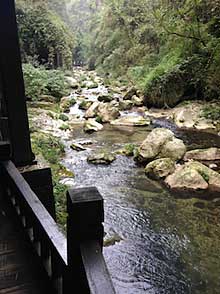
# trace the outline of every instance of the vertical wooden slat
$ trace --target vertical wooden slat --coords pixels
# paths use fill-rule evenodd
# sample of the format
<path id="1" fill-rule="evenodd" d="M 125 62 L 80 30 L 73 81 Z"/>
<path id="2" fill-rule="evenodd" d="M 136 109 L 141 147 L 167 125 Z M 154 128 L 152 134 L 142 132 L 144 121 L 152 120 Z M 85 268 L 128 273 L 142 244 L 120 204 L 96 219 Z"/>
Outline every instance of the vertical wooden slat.
<path id="1" fill-rule="evenodd" d="M 31 164 L 34 158 L 31 148 L 29 129 L 26 105 L 25 98 L 23 77 L 21 63 L 16 20 L 14 0 L 0 0 L 0 38 L 1 42 L 0 51 L 0 68 L 2 79 L 2 83 L 3 95 L 6 103 L 9 128 L 9 133 L 12 150 L 12 158 L 15 164 L 20 165 Z"/>

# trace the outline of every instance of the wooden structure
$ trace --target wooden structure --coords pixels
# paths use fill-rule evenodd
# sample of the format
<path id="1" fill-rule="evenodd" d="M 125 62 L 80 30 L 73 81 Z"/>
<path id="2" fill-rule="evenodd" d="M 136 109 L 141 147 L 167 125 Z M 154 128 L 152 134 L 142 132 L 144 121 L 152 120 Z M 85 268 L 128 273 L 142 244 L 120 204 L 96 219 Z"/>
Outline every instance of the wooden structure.
<path id="1" fill-rule="evenodd" d="M 34 157 L 31 150 L 29 130 L 19 49 L 15 13 L 14 0 L 0 0 L 0 36 L 2 41 L 0 47 L 0 171 L 0 293 L 30 294 L 34 293 L 39 294 L 49 293 L 60 294 L 72 293 L 89 294 L 113 294 L 115 291 L 102 254 L 103 238 L 103 224 L 104 218 L 103 199 L 95 187 L 70 190 L 67 194 L 67 211 L 68 215 L 67 228 L 67 236 L 64 236 L 56 222 L 55 204 L 53 194 L 51 172 L 49 168 L 27 172 L 21 174 L 16 166 L 21 166 L 33 163 Z"/>

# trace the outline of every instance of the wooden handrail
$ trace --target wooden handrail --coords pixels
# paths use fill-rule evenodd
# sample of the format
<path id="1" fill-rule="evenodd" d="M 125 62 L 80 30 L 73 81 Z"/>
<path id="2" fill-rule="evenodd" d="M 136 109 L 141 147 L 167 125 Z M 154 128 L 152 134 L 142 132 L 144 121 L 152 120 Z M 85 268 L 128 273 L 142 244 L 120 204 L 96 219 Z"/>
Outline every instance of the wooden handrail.
<path id="1" fill-rule="evenodd" d="M 53 293 L 61 294 L 65 294 L 66 285 L 65 284 L 67 268 L 67 242 L 65 237 L 52 217 L 25 180 L 11 161 L 6 161 L 1 163 L 2 167 L 1 171 L 4 177 L 3 184 L 7 195 L 15 209 L 16 212 L 22 224 L 24 229 L 27 233 L 30 241 L 35 249 L 43 266 L 44 266 L 49 278 L 50 279 L 54 289 Z"/>
<path id="2" fill-rule="evenodd" d="M 53 218 L 47 210 L 11 161 L 5 161 L 1 163 L 1 173 L 4 179 L 3 183 L 5 192 L 14 208 L 38 255 L 47 272 L 49 278 L 53 285 L 53 293 L 60 294 L 67 294 L 73 284 L 75 289 L 79 289 L 79 293 L 86 294 L 116 294 L 102 253 L 104 229 L 102 224 L 104 219 L 103 199 L 96 188 L 92 187 L 88 188 L 70 190 L 67 194 L 67 210 L 68 214 L 67 229 L 67 239 L 61 231 Z"/>

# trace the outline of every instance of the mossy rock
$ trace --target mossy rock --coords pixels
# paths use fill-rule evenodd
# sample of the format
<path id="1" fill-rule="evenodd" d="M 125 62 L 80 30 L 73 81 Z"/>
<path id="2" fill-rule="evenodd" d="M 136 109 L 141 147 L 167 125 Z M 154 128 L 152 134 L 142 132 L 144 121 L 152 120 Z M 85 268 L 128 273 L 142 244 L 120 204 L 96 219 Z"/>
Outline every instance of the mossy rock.
<path id="1" fill-rule="evenodd" d="M 109 164 L 115 160 L 116 158 L 116 156 L 114 154 L 105 152 L 98 152 L 100 153 L 96 153 L 91 155 L 87 158 L 87 160 L 89 163 L 98 164 Z"/>

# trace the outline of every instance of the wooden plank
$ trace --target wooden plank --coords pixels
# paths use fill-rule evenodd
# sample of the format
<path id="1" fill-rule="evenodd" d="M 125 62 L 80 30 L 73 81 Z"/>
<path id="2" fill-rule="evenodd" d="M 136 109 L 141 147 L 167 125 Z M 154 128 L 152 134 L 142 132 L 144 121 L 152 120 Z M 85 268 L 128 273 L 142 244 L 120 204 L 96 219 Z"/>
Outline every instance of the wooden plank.
<path id="1" fill-rule="evenodd" d="M 12 149 L 12 157 L 14 162 L 18 165 L 24 165 L 32 163 L 34 157 L 31 148 L 29 129 L 26 105 L 24 89 L 24 84 L 21 63 L 16 21 L 14 0 L 0 0 L 0 38 L 1 42 L 0 51 L 0 67 L 2 82 L 3 97 L 6 103 L 9 126 L 9 132 Z"/>
<path id="2" fill-rule="evenodd" d="M 91 294 L 114 294 L 116 293 L 108 270 L 105 261 L 103 257 L 101 248 L 99 242 L 95 241 L 86 241 L 88 242 L 83 242 L 80 247 L 85 270 L 88 282 L 90 288 Z"/>
<path id="3" fill-rule="evenodd" d="M 6 198 L 2 197 L 2 193 L 0 192 L 0 267 L 0 294 L 9 293 L 13 294 L 24 293 L 42 294 L 51 293 L 49 281 L 42 266 L 38 262 L 31 247 L 28 243 L 24 233 L 21 228 L 12 208 L 7 202 Z M 1 180 L 0 184 L 2 184 Z"/>
<path id="4" fill-rule="evenodd" d="M 31 211 L 34 218 L 39 224 L 41 228 L 43 233 L 47 236 L 48 240 L 57 252 L 57 253 L 63 261 L 63 265 L 67 266 L 67 249 L 66 238 L 59 228 L 54 220 L 48 212 L 44 206 L 32 190 L 28 184 L 11 161 L 7 161 L 5 162 L 1 162 L 6 171 L 11 181 L 11 184 L 13 184 L 16 191 L 20 195 L 30 208 L 30 212 Z"/>

